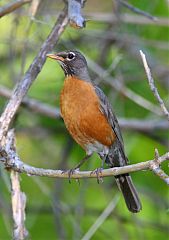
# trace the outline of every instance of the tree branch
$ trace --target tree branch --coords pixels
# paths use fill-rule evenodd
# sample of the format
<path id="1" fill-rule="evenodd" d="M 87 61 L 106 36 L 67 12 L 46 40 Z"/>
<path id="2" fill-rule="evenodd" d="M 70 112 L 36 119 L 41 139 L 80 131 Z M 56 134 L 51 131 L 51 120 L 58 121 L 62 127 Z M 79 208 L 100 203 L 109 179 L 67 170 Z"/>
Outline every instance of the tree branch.
<path id="1" fill-rule="evenodd" d="M 13 170 L 12 169 L 10 173 L 11 185 L 11 195 L 12 213 L 14 225 L 13 230 L 13 239 L 16 240 L 21 240 L 25 239 L 28 235 L 28 231 L 27 231 L 24 223 L 25 221 L 25 211 L 26 201 L 26 197 L 25 193 L 21 192 L 19 176 L 19 173 Z M 14 130 L 10 130 L 8 133 L 7 140 L 6 148 L 9 152 L 11 150 L 16 151 L 15 146 Z"/>
<path id="2" fill-rule="evenodd" d="M 125 23 L 134 24 L 149 25 L 162 26 L 169 26 L 169 21 L 167 17 L 158 17 L 156 21 L 153 21 L 143 16 L 141 16 L 134 14 L 126 14 L 128 13 L 120 15 L 120 20 Z M 105 13 L 101 13 L 97 12 L 99 13 L 89 13 L 87 14 L 87 18 L 92 19 L 90 20 L 94 21 L 109 23 L 113 23 L 118 21 L 117 16 L 114 14 Z"/>
<path id="3" fill-rule="evenodd" d="M 48 37 L 43 44 L 39 52 L 33 61 L 22 80 L 17 84 L 13 92 L 12 96 L 5 109 L 0 119 L 0 142 L 1 144 L 6 134 L 10 124 L 23 99 L 31 85 L 41 70 L 45 62 L 46 58 L 46 54 L 51 51 L 58 40 L 60 36 L 64 30 L 68 22 L 66 11 L 65 9 L 59 16 L 51 32 Z"/>
<path id="4" fill-rule="evenodd" d="M 100 78 L 104 78 L 104 82 L 106 83 L 118 91 L 124 96 L 128 98 L 140 106 L 158 115 L 161 115 L 160 108 L 143 97 L 139 95 L 130 89 L 128 88 L 119 81 L 111 76 L 111 75 L 108 71 L 103 69 L 103 68 L 91 59 L 88 56 L 87 58 L 88 64 L 90 69 Z"/>
<path id="5" fill-rule="evenodd" d="M 3 16 L 8 14 L 14 11 L 19 8 L 23 5 L 32 1 L 33 0 L 16 0 L 14 1 L 9 3 L 0 8 L 0 18 L 3 17 Z"/>
<path id="6" fill-rule="evenodd" d="M 155 159 L 150 165 L 150 169 L 158 176 L 163 180 L 169 185 L 169 177 L 160 167 L 161 162 L 159 160 L 159 154 L 157 149 L 155 149 Z"/>
<path id="7" fill-rule="evenodd" d="M 92 237 L 99 228 L 109 216 L 114 210 L 117 205 L 117 202 L 118 204 L 120 197 L 119 199 L 119 194 L 116 194 L 116 195 L 110 202 L 104 210 L 96 220 L 93 225 L 91 225 L 89 229 L 81 239 L 82 240 L 87 240 L 92 238 Z"/>
<path id="8" fill-rule="evenodd" d="M 26 196 L 24 192 L 21 192 L 20 185 L 19 177 L 19 173 L 13 170 L 11 170 L 10 178 L 11 180 L 11 193 L 12 211 L 14 224 L 13 235 L 13 239 L 16 240 L 20 240 L 24 239 L 28 236 L 28 232 L 26 229 L 24 224 L 25 220 L 25 212 L 26 200 Z"/>
<path id="9" fill-rule="evenodd" d="M 158 20 L 157 19 L 157 18 L 146 12 L 141 10 L 138 8 L 137 8 L 130 4 L 125 1 L 121 0 L 117 0 L 117 2 L 118 2 L 122 5 L 134 12 L 138 14 L 142 15 L 154 21 Z"/>
<path id="10" fill-rule="evenodd" d="M 67 171 L 46 169 L 33 167 L 22 162 L 16 152 L 10 147 L 5 147 L 7 148 L 1 148 L 0 151 L 0 160 L 4 165 L 4 166 L 13 170 L 20 173 L 25 173 L 29 175 L 41 176 L 62 178 L 69 178 L 69 172 Z M 144 170 L 152 170 L 156 168 L 152 167 L 155 163 L 157 167 L 157 158 L 153 159 L 155 160 L 151 160 L 135 164 L 129 165 L 122 167 L 116 167 L 107 169 L 102 171 L 100 177 L 116 176 L 122 174 L 134 172 Z M 76 170 L 71 176 L 71 178 L 75 179 L 86 178 L 98 178 L 96 171 L 80 171 Z M 169 152 L 159 157 L 158 158 L 158 166 L 163 162 L 169 160 Z M 8 134 L 6 141 L 7 142 L 6 146 L 9 146 L 13 140 L 10 139 L 10 135 Z M 161 174 L 161 178 L 168 184 L 169 184 L 169 178 L 166 174 L 163 179 Z"/>
<path id="11" fill-rule="evenodd" d="M 154 80 L 153 78 L 149 67 L 144 53 L 140 50 L 140 53 L 143 63 L 146 73 L 148 81 L 150 88 L 158 102 L 162 110 L 162 111 L 169 121 L 169 112 L 165 106 L 164 102 L 163 101 L 158 92 L 158 90 L 155 86 Z"/>

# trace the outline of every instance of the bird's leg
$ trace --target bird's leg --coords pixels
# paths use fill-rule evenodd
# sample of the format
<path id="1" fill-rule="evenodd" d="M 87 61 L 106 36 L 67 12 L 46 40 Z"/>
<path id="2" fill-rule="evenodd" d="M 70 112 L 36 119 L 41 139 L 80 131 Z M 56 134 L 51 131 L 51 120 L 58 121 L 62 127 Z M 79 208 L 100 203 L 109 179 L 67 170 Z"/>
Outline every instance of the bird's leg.
<path id="1" fill-rule="evenodd" d="M 90 155 L 86 155 L 73 169 L 75 169 L 75 170 L 81 167 L 86 161 L 87 160 L 92 156 L 92 154 L 88 154 Z"/>
<path id="2" fill-rule="evenodd" d="M 73 168 L 69 170 L 68 171 L 69 183 L 71 183 L 70 178 L 71 180 L 71 175 L 85 163 L 87 159 L 88 160 L 92 155 L 93 154 L 88 154 L 90 155 L 87 155 Z"/>
<path id="3" fill-rule="evenodd" d="M 102 173 L 103 168 L 104 170 L 104 165 L 107 155 L 101 156 L 100 154 L 100 157 L 102 161 L 101 167 L 98 168 L 91 172 L 91 174 L 96 174 L 97 176 L 97 180 L 98 184 L 103 182 Z"/>

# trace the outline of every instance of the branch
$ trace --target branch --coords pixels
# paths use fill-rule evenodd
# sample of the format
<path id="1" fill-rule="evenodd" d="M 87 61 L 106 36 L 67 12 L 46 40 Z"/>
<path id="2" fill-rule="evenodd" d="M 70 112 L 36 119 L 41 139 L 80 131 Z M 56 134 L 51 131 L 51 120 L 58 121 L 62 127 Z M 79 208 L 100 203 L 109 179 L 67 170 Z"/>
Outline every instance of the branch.
<path id="1" fill-rule="evenodd" d="M 40 0 L 32 0 L 32 1 L 29 11 L 30 15 L 32 20 L 34 20 L 34 18 L 37 12 L 38 8 L 40 4 Z"/>
<path id="2" fill-rule="evenodd" d="M 19 8 L 23 5 L 32 1 L 33 0 L 16 0 L 12 2 L 11 2 L 0 8 L 0 18 L 3 17 L 3 16 L 8 14 L 14 11 Z"/>
<path id="3" fill-rule="evenodd" d="M 165 130 L 169 129 L 169 124 L 167 120 L 156 120 L 150 119 L 152 120 L 142 119 L 141 120 L 135 119 L 131 119 L 119 118 L 119 123 L 121 128 L 123 128 L 140 131 L 147 132 L 160 129 L 161 130 Z M 31 98 L 25 97 L 22 101 L 22 105 L 26 107 L 32 111 L 41 115 L 49 117 L 53 119 L 57 119 L 61 117 L 60 114 L 60 109 L 56 107 L 53 107 L 47 104 L 41 102 L 37 100 Z M 9 89 L 1 85 L 0 86 L 0 96 L 7 97 L 5 98 L 10 98 L 12 93 L 13 92 Z"/>
<path id="4" fill-rule="evenodd" d="M 12 213 L 14 225 L 13 232 L 13 239 L 16 240 L 21 240 L 25 239 L 28 235 L 28 231 L 26 230 L 24 222 L 25 222 L 25 213 L 26 201 L 26 197 L 25 193 L 21 192 L 20 186 L 19 173 L 14 171 L 15 170 L 11 170 L 10 176 L 11 182 L 11 193 Z M 15 145 L 14 132 L 15 131 L 11 130 L 8 132 L 6 148 L 9 152 L 11 150 L 15 151 Z"/>
<path id="5" fill-rule="evenodd" d="M 144 11 L 143 11 L 138 8 L 137 8 L 130 4 L 125 1 L 121 0 L 117 0 L 117 2 L 118 2 L 122 5 L 134 12 L 138 14 L 142 15 L 154 21 L 158 20 L 157 19 L 157 18 Z"/>
<path id="6" fill-rule="evenodd" d="M 68 0 L 68 16 L 70 25 L 75 28 L 84 28 L 86 24 L 86 22 L 84 18 L 82 17 L 81 13 L 81 9 L 84 5 L 84 0 Z"/>
<path id="7" fill-rule="evenodd" d="M 92 237 L 99 228 L 105 221 L 114 210 L 117 205 L 117 204 L 119 201 L 119 194 L 116 194 L 116 195 L 110 202 L 104 210 L 96 220 L 93 225 L 91 225 L 89 229 L 81 239 L 82 240 L 87 240 L 92 238 Z"/>
<path id="8" fill-rule="evenodd" d="M 127 129 L 139 131 L 148 132 L 156 130 L 168 130 L 169 128 L 169 124 L 167 120 L 162 120 L 144 119 L 139 120 L 137 119 L 131 119 L 119 118 L 119 120 L 118 120 L 121 127 Z"/>
<path id="9" fill-rule="evenodd" d="M 63 178 L 70 178 L 69 172 L 68 171 L 56 170 L 46 169 L 33 167 L 22 162 L 17 154 L 11 147 L 6 147 L 5 149 L 3 148 L 0 149 L 0 162 L 1 162 L 6 166 L 4 167 L 10 168 L 15 171 L 21 173 L 25 173 L 29 175 L 40 176 Z M 116 176 L 122 174 L 134 172 L 144 170 L 152 170 L 159 176 L 154 170 L 154 163 L 157 167 L 157 158 L 153 159 L 155 160 L 150 160 L 148 161 L 121 167 L 116 167 L 107 169 L 102 171 L 100 177 Z M 71 178 L 75 179 L 86 178 L 98 178 L 96 171 L 82 171 L 76 170 L 71 176 Z M 158 158 L 158 165 L 159 167 L 162 162 L 169 160 L 169 152 Z M 169 178 L 166 174 L 163 179 L 161 174 L 161 178 L 168 184 L 169 184 Z M 8 144 L 6 145 L 8 146 L 12 141 L 11 139 L 7 139 Z"/>
<path id="10" fill-rule="evenodd" d="M 60 110 L 58 108 L 50 106 L 51 105 L 46 104 L 34 99 L 28 97 L 24 97 L 22 100 L 22 105 L 25 106 L 32 111 L 54 119 L 58 119 L 60 116 Z M 12 91 L 6 87 L 0 85 L 0 96 L 11 99 Z"/>
<path id="11" fill-rule="evenodd" d="M 0 119 L 0 141 L 1 143 L 4 138 L 6 134 L 10 124 L 23 99 L 31 85 L 41 70 L 45 62 L 46 58 L 46 54 L 51 51 L 58 40 L 60 36 L 64 30 L 68 22 L 68 20 L 66 14 L 66 10 L 64 10 L 60 15 L 47 39 L 46 39 L 37 55 L 30 66 L 22 80 L 17 84 L 13 92 L 12 96 L 5 109 Z"/>
<path id="12" fill-rule="evenodd" d="M 139 16 L 135 14 L 123 14 L 121 15 L 120 16 L 120 21 L 124 22 L 125 23 L 134 24 L 149 25 L 162 26 L 169 26 L 169 22 L 168 18 L 160 17 L 155 21 L 153 21 L 143 16 Z M 91 20 L 100 22 L 111 23 L 117 22 L 117 17 L 115 14 L 103 13 L 88 13 L 87 16 L 87 18 L 91 19 Z"/>
<path id="13" fill-rule="evenodd" d="M 164 102 L 163 101 L 158 92 L 158 90 L 155 86 L 154 80 L 151 73 L 149 66 L 148 66 L 146 58 L 144 53 L 140 50 L 140 54 L 143 62 L 147 77 L 150 88 L 158 102 L 159 103 L 162 110 L 162 111 L 169 121 L 169 112 L 165 106 Z"/>
<path id="14" fill-rule="evenodd" d="M 88 64 L 90 69 L 100 78 L 104 78 L 104 82 L 105 82 L 118 91 L 124 96 L 128 98 L 140 106 L 158 115 L 161 115 L 160 108 L 155 105 L 148 100 L 132 91 L 132 90 L 123 85 L 122 84 L 121 82 L 116 79 L 112 77 L 110 73 L 88 57 L 87 58 Z"/>
<path id="15" fill-rule="evenodd" d="M 169 176 L 160 168 L 160 164 L 161 164 L 159 160 L 159 154 L 157 149 L 155 149 L 155 159 L 150 165 L 150 169 L 158 176 L 163 180 L 169 185 Z"/>
<path id="16" fill-rule="evenodd" d="M 13 234 L 13 239 L 16 240 L 20 240 L 25 239 L 28 235 L 28 233 L 24 225 L 25 219 L 25 212 L 26 200 L 26 196 L 24 192 L 21 192 L 20 185 L 19 177 L 19 173 L 13 170 L 11 170 L 11 187 L 12 209 L 14 225 Z"/>

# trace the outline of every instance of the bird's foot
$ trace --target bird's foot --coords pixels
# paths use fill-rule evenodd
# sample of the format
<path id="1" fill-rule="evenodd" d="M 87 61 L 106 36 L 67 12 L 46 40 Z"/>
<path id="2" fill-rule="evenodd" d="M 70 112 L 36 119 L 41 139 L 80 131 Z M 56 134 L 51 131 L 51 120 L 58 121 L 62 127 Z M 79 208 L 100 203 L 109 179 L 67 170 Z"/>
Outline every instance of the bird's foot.
<path id="1" fill-rule="evenodd" d="M 98 168 L 91 172 L 91 176 L 92 174 L 96 174 L 97 178 L 98 185 L 100 183 L 103 183 L 103 179 L 102 174 L 103 168 L 101 167 L 99 168 Z"/>
<path id="2" fill-rule="evenodd" d="M 79 171 L 79 168 L 73 168 L 69 170 L 66 170 L 62 171 L 62 174 L 67 173 L 68 175 L 68 179 L 70 184 L 71 182 L 71 177 L 74 173 Z M 78 178 L 76 179 L 78 182 L 80 186 L 80 182 Z"/>

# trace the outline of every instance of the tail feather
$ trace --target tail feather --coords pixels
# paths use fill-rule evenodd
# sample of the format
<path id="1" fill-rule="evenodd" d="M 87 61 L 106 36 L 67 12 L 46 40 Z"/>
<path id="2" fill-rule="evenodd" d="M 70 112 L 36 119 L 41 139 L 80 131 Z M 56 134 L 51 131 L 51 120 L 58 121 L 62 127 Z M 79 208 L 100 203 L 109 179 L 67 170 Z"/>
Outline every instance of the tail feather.
<path id="1" fill-rule="evenodd" d="M 139 212 L 142 208 L 141 203 L 140 201 L 135 187 L 130 176 L 127 174 L 118 176 L 115 178 L 118 186 L 121 191 L 123 195 L 127 206 L 129 210 L 130 211 L 134 213 L 135 213 Z"/>
<path id="2" fill-rule="evenodd" d="M 127 207 L 131 212 L 135 213 L 139 212 L 142 208 L 141 203 L 140 201 L 135 187 L 129 174 L 123 174 L 115 177 L 118 186 L 122 193 L 126 203 Z M 128 164 L 128 160 L 126 156 L 125 155 L 122 143 L 120 143 L 118 139 L 117 139 L 111 147 L 105 161 L 110 167 L 120 167 L 124 166 Z"/>
<path id="3" fill-rule="evenodd" d="M 136 189 L 129 174 L 122 174 L 124 175 L 119 175 L 115 177 L 117 184 L 123 195 L 127 206 L 130 212 L 136 213 L 139 212 L 142 208 L 141 203 L 138 196 Z M 124 166 L 128 164 L 128 160 L 126 156 L 125 155 L 122 143 L 117 139 L 113 144 L 109 150 L 109 151 L 108 155 L 104 159 L 100 154 L 100 156 L 103 160 L 105 159 L 105 162 L 111 167 L 119 167 Z"/>

